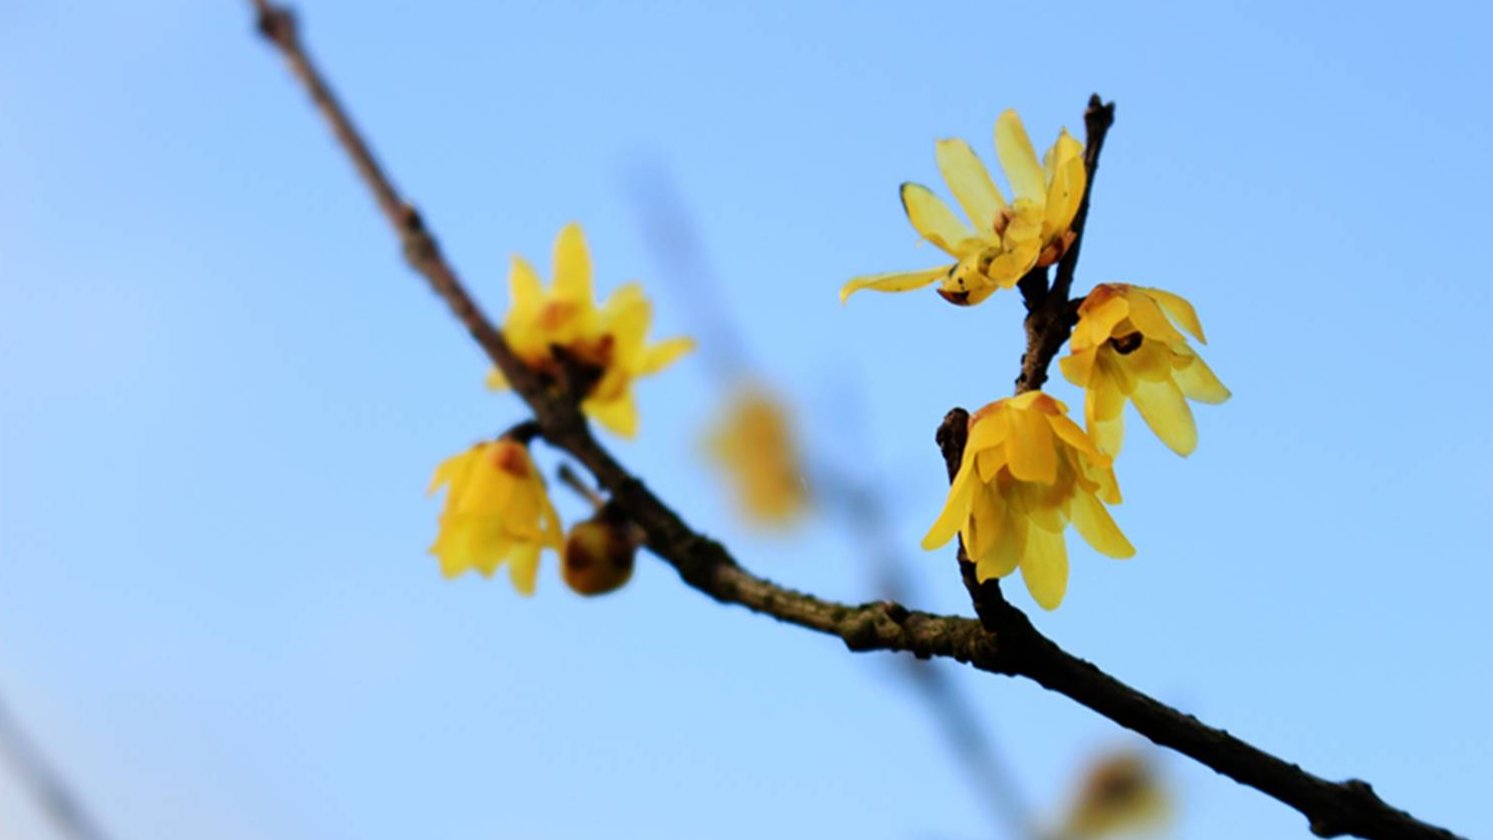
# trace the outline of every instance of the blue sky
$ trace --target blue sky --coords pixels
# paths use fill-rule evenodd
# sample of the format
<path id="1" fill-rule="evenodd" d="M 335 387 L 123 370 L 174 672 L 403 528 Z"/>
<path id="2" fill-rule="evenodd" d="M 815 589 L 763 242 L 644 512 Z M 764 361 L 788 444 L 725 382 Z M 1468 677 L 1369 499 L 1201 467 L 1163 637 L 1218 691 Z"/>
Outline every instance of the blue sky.
<path id="1" fill-rule="evenodd" d="M 794 399 L 816 453 L 883 487 L 923 608 L 968 610 L 948 555 L 916 549 L 946 484 L 930 435 L 945 410 L 1006 395 L 1020 350 L 1019 303 L 1011 294 L 962 310 L 926 294 L 835 299 L 849 275 L 927 265 L 895 197 L 901 180 L 937 184 L 932 141 L 958 135 L 988 154 L 993 118 L 1014 106 L 1043 146 L 1096 89 L 1117 102 L 1078 282 L 1133 281 L 1190 296 L 1209 330 L 1206 357 L 1236 397 L 1198 411 L 1201 447 L 1184 461 L 1133 427 L 1119 471 L 1127 502 L 1115 513 L 1140 554 L 1116 563 L 1075 545 L 1069 599 L 1039 625 L 1061 643 L 1141 688 L 1328 777 L 1363 776 L 1391 802 L 1473 837 L 1493 830 L 1483 799 L 1493 772 L 1493 576 L 1490 559 L 1489 210 L 1488 8 L 1475 3 L 1359 4 L 1352 12 L 1282 3 L 1008 5 L 344 2 L 299 3 L 311 47 L 475 292 L 501 313 L 509 254 L 522 251 L 547 267 L 552 236 L 570 219 L 584 223 L 603 291 L 634 277 L 650 284 L 661 336 L 691 331 L 690 312 L 646 246 L 628 179 L 643 165 L 662 166 L 683 196 L 759 371 Z M 523 601 L 501 580 L 444 582 L 426 554 L 437 506 L 421 494 L 435 462 L 523 416 L 515 398 L 482 390 L 483 359 L 414 275 L 280 60 L 252 37 L 247 3 L 47 3 L 18 0 L 0 9 L 0 692 L 118 837 L 488 838 L 841 836 L 975 838 L 994 832 L 885 656 L 850 656 L 839 643 L 707 601 L 650 558 L 623 593 L 589 602 L 569 594 L 547 563 L 536 598 Z M 742 533 L 695 444 L 722 396 L 705 365 L 694 359 L 641 386 L 643 435 L 614 449 L 699 528 L 728 540 L 748 567 L 794 586 L 848 600 L 872 596 L 852 535 L 830 521 L 788 538 Z M 1051 813 L 1085 755 L 1131 736 L 1033 684 L 951 669 L 978 705 L 1036 810 Z M 1307 837 L 1296 813 L 1179 758 L 1164 762 L 1181 804 L 1176 837 Z M 0 834 L 53 836 L 0 770 Z"/>

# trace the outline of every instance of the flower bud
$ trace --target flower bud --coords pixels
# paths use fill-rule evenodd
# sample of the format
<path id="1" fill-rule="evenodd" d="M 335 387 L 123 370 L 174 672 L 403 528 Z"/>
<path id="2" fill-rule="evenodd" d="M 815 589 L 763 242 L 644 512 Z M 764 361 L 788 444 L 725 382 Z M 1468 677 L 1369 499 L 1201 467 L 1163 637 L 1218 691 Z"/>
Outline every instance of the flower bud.
<path id="1" fill-rule="evenodd" d="M 634 526 L 610 505 L 604 505 L 594 516 L 573 526 L 567 536 L 562 557 L 561 569 L 564 581 L 576 593 L 586 596 L 594 596 L 612 592 L 627 583 L 633 572 L 635 557 L 639 543 Z"/>

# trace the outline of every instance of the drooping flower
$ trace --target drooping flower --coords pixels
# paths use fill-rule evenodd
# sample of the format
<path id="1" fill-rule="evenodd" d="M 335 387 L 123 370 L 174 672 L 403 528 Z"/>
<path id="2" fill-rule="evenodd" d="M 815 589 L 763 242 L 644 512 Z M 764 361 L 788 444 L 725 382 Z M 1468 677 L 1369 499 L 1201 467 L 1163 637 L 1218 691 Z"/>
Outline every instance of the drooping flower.
<path id="1" fill-rule="evenodd" d="M 1060 840 L 1096 840 L 1153 828 L 1164 822 L 1169 812 L 1168 797 L 1152 761 L 1143 754 L 1128 750 L 1099 756 L 1086 770 L 1059 834 Z"/>
<path id="2" fill-rule="evenodd" d="M 443 461 L 435 470 L 429 493 L 446 486 L 446 496 L 436 539 L 428 551 L 439 558 L 442 572 L 448 579 L 473 569 L 490 578 L 506 560 L 514 587 L 525 596 L 533 593 L 542 548 L 561 551 L 562 527 L 543 480 L 524 443 L 507 437 L 482 443 Z"/>
<path id="3" fill-rule="evenodd" d="M 1109 456 L 1099 451 L 1083 430 L 1068 418 L 1065 404 L 1037 390 L 989 404 L 970 417 L 966 448 L 943 509 L 922 542 L 923 549 L 938 549 L 958 533 L 981 581 L 1003 577 L 1018 569 L 1033 599 L 1046 610 L 1058 607 L 1066 591 L 1068 561 L 1064 532 L 1069 522 L 1093 548 L 1108 557 L 1127 558 L 1135 552 L 1104 506 L 1122 501 Z"/>
<path id="4" fill-rule="evenodd" d="M 692 339 L 680 336 L 649 345 L 647 339 L 652 309 L 639 284 L 629 283 L 616 290 L 599 309 L 594 302 L 591 261 L 580 226 L 573 223 L 562 229 L 555 243 L 553 287 L 546 291 L 534 267 L 520 256 L 514 256 L 510 272 L 511 306 L 502 330 L 514 352 L 531 368 L 558 379 L 564 372 L 556 347 L 586 373 L 582 410 L 615 433 L 629 437 L 635 435 L 639 419 L 632 389 L 633 380 L 662 370 L 694 347 Z M 508 385 L 496 368 L 488 375 L 488 386 L 500 390 Z"/>
<path id="5" fill-rule="evenodd" d="M 1040 163 L 1017 113 L 1009 109 L 997 119 L 994 132 L 997 154 L 1015 198 L 1008 204 L 977 155 L 962 139 L 939 140 L 935 152 L 940 171 L 974 228 L 967 226 L 929 189 L 916 183 L 903 183 L 900 196 L 908 219 L 922 237 L 956 260 L 955 264 L 909 272 L 895 272 L 854 278 L 841 288 L 841 302 L 860 289 L 894 292 L 918 289 L 940 280 L 938 293 L 958 306 L 979 304 L 998 289 L 1013 287 L 1027 271 L 1056 263 L 1075 240 L 1070 227 L 1087 185 L 1082 145 L 1063 129 Z"/>
<path id="6" fill-rule="evenodd" d="M 1079 307 L 1079 320 L 1070 339 L 1070 355 L 1060 360 L 1060 369 L 1069 381 L 1086 389 L 1085 412 L 1087 429 L 1101 450 L 1117 456 L 1123 441 L 1123 410 L 1126 400 L 1132 401 L 1149 427 L 1172 450 L 1185 457 L 1196 447 L 1197 431 L 1187 399 L 1216 404 L 1226 401 L 1231 393 L 1190 346 L 1173 322 L 1202 343 L 1207 343 L 1193 305 L 1180 296 L 1163 290 L 1122 284 L 1101 284 L 1094 289 Z"/>
<path id="7" fill-rule="evenodd" d="M 809 500 L 802 463 L 786 411 L 770 393 L 758 386 L 746 386 L 739 390 L 728 405 L 727 412 L 708 440 L 708 452 L 731 484 L 737 507 L 748 521 L 767 526 L 786 526 L 806 512 Z"/>

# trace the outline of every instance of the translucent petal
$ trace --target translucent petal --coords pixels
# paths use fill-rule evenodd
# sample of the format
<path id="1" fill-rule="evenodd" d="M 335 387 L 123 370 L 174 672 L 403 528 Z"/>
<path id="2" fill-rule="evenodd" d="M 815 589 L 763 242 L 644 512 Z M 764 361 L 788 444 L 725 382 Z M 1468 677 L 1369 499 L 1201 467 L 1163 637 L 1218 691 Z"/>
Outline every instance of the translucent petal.
<path id="1" fill-rule="evenodd" d="M 1100 451 L 1088 435 L 1075 423 L 1065 415 L 1048 415 L 1048 421 L 1055 434 L 1066 444 L 1092 461 L 1107 465 L 1110 459 Z"/>
<path id="2" fill-rule="evenodd" d="M 1187 398 L 1204 403 L 1217 404 L 1227 401 L 1231 396 L 1229 389 L 1223 385 L 1208 365 L 1199 357 L 1194 354 L 1190 356 L 1190 363 L 1184 365 L 1174 372 L 1174 378 Z"/>
<path id="3" fill-rule="evenodd" d="M 593 300 L 591 262 L 582 231 L 577 223 L 569 223 L 561 230 L 556 240 L 554 253 L 555 289 L 558 299 L 588 303 Z"/>
<path id="4" fill-rule="evenodd" d="M 1051 484 L 1056 481 L 1057 455 L 1051 430 L 1046 418 L 1041 411 L 1035 409 L 1009 410 L 1011 430 L 1005 444 L 1007 457 L 1012 475 L 1019 480 Z"/>
<path id="5" fill-rule="evenodd" d="M 1182 335 L 1171 323 L 1155 300 L 1149 295 L 1136 289 L 1129 295 L 1130 307 L 1130 319 L 1147 340 L 1152 340 L 1168 343 L 1185 340 Z"/>
<path id="6" fill-rule="evenodd" d="M 909 272 L 894 272 L 856 277 L 847 282 L 840 290 L 840 300 L 842 304 L 846 302 L 851 294 L 863 289 L 868 289 L 885 292 L 898 292 L 916 289 L 929 285 L 948 273 L 951 265 Z"/>
<path id="7" fill-rule="evenodd" d="M 539 309 L 543 302 L 544 291 L 541 279 L 531 264 L 521 256 L 514 255 L 511 260 L 509 280 L 511 304 L 508 321 L 512 322 L 516 317 L 526 319 Z"/>
<path id="8" fill-rule="evenodd" d="M 966 463 L 962 466 L 950 488 L 945 504 L 940 513 L 921 542 L 921 547 L 926 550 L 933 550 L 945 544 L 961 529 L 969 515 L 972 502 L 972 496 L 978 486 L 975 473 L 966 452 Z"/>
<path id="9" fill-rule="evenodd" d="M 696 343 L 690 337 L 676 337 L 661 341 L 648 348 L 643 357 L 641 365 L 638 371 L 638 375 L 648 375 L 656 373 L 666 368 L 683 356 L 694 349 Z"/>
<path id="10" fill-rule="evenodd" d="M 1121 531 L 1102 502 L 1091 493 L 1081 491 L 1074 494 L 1069 511 L 1073 525 L 1086 542 L 1098 552 L 1108 557 L 1120 559 L 1132 557 L 1136 550 Z"/>
<path id="11" fill-rule="evenodd" d="M 498 391 L 507 390 L 510 386 L 506 379 L 500 370 L 494 367 L 487 374 L 484 379 L 484 384 L 488 389 Z"/>
<path id="12" fill-rule="evenodd" d="M 639 420 L 637 406 L 630 390 L 614 398 L 606 400 L 587 399 L 582 405 L 584 412 L 602 425 L 621 437 L 630 438 L 636 436 Z"/>
<path id="13" fill-rule="evenodd" d="M 1085 387 L 1090 383 L 1093 374 L 1097 353 L 1095 349 L 1091 347 L 1084 350 L 1075 352 L 1059 360 L 1059 368 L 1065 379 L 1076 386 Z"/>
<path id="14" fill-rule="evenodd" d="M 1067 231 L 1074 216 L 1084 187 L 1081 160 L 1076 169 L 1069 162 L 1057 167 L 1048 185 L 1044 214 L 1044 231 L 1049 238 Z"/>
<path id="15" fill-rule="evenodd" d="M 982 411 L 975 416 L 966 445 L 966 457 L 971 452 L 977 452 L 996 447 L 1008 436 L 1010 428 L 1009 411 L 998 408 L 988 412 Z"/>
<path id="16" fill-rule="evenodd" d="M 1020 562 L 1022 577 L 1032 597 L 1043 609 L 1051 610 L 1060 605 L 1065 594 L 1068 575 L 1068 560 L 1065 540 L 1061 532 L 1056 533 L 1039 528 L 1028 528 L 1026 535 L 1026 541 Z"/>
<path id="17" fill-rule="evenodd" d="M 1012 573 L 1018 567 L 1026 542 L 1026 532 L 1029 527 L 1024 520 L 1014 518 L 1008 510 L 1004 510 L 999 520 L 999 525 L 993 539 L 985 541 L 985 552 L 976 559 L 976 575 L 978 580 L 982 581 L 1004 577 Z"/>
<path id="18" fill-rule="evenodd" d="M 1154 288 L 1141 289 L 1159 304 L 1172 319 L 1201 343 L 1207 344 L 1200 321 L 1192 304 L 1180 295 Z"/>
<path id="19" fill-rule="evenodd" d="M 522 596 L 533 596 L 536 586 L 541 547 L 534 543 L 521 543 L 513 547 L 509 561 L 510 578 L 514 587 Z"/>
<path id="20" fill-rule="evenodd" d="M 975 489 L 971 498 L 971 510 L 963 531 L 966 553 L 978 563 L 981 556 L 994 548 L 1002 530 L 1003 509 L 998 497 L 991 486 L 981 484 Z"/>
<path id="21" fill-rule="evenodd" d="M 1123 295 L 1096 294 L 1098 290 L 1090 293 L 1090 300 L 1097 301 L 1091 304 L 1088 300 L 1081 307 L 1081 317 L 1073 332 L 1071 344 L 1074 350 L 1083 350 L 1100 345 L 1111 337 L 1115 329 L 1129 314 L 1130 304 Z"/>
<path id="22" fill-rule="evenodd" d="M 983 163 L 966 142 L 960 139 L 944 139 L 936 143 L 936 157 L 939 168 L 954 195 L 976 229 L 982 233 L 993 231 L 995 218 L 1006 205 Z"/>
<path id="23" fill-rule="evenodd" d="M 911 182 L 902 184 L 901 195 L 903 205 L 910 222 L 920 235 L 939 248 L 958 259 L 972 249 L 964 243 L 973 238 L 974 234 L 965 223 L 958 219 L 942 200 L 925 187 Z"/>
<path id="24" fill-rule="evenodd" d="M 1132 393 L 1131 398 L 1142 417 L 1159 439 L 1177 454 L 1186 456 L 1194 450 L 1197 440 L 1196 428 L 1191 411 L 1177 384 L 1170 379 L 1158 382 L 1140 381 Z"/>
<path id="25" fill-rule="evenodd" d="M 1043 172 L 1029 138 L 1015 110 L 1009 110 L 1000 115 L 995 125 L 995 144 L 1001 165 L 1016 197 L 1028 199 L 1041 205 L 1046 200 L 1046 186 Z"/>

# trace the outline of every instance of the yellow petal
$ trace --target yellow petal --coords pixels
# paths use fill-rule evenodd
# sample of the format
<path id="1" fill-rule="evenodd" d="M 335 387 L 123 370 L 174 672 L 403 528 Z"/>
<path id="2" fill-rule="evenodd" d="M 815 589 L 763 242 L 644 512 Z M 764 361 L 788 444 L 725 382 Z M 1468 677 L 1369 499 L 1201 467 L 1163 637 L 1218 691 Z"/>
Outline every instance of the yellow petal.
<path id="1" fill-rule="evenodd" d="M 928 189 L 918 184 L 909 182 L 902 185 L 901 192 L 903 206 L 910 222 L 921 236 L 945 252 L 957 258 L 969 252 L 973 246 L 967 244 L 974 236 L 973 232 L 953 214 L 944 202 Z"/>
<path id="2" fill-rule="evenodd" d="M 977 231 L 983 233 L 993 230 L 995 218 L 1006 205 L 983 163 L 966 142 L 960 139 L 939 140 L 936 146 L 937 163 L 945 180 Z"/>
<path id="3" fill-rule="evenodd" d="M 1111 459 L 1100 451 L 1090 437 L 1075 423 L 1065 415 L 1049 415 L 1047 419 L 1055 434 L 1066 444 L 1098 464 L 1107 465 Z"/>
<path id="4" fill-rule="evenodd" d="M 1046 198 L 1046 186 L 1043 172 L 1031 143 L 1019 117 L 1014 110 L 1009 110 L 1000 115 L 995 125 L 995 143 L 1000 163 L 1017 198 L 1025 198 L 1042 205 Z"/>
<path id="5" fill-rule="evenodd" d="M 1199 319 L 1194 308 L 1189 301 L 1179 295 L 1156 288 L 1145 288 L 1141 290 L 1154 299 L 1172 319 L 1201 343 L 1206 344 L 1206 339 Z"/>
<path id="6" fill-rule="evenodd" d="M 661 341 L 648 348 L 644 355 L 638 375 L 649 375 L 663 370 L 683 356 L 694 349 L 695 343 L 690 337 L 677 337 Z"/>
<path id="7" fill-rule="evenodd" d="M 555 286 L 556 296 L 564 300 L 589 303 L 593 300 L 591 261 L 581 228 L 574 222 L 563 227 L 556 240 L 554 254 Z"/>
<path id="8" fill-rule="evenodd" d="M 1033 409 L 1010 411 L 1010 434 L 1005 442 L 1006 454 L 1012 476 L 1022 481 L 1050 484 L 1056 482 L 1057 456 L 1052 433 L 1046 418 L 1040 411 Z"/>
<path id="9" fill-rule="evenodd" d="M 1049 149 L 1044 159 L 1044 173 L 1048 181 L 1047 206 L 1045 210 L 1045 218 L 1050 234 L 1060 234 L 1068 230 L 1081 202 L 1086 186 L 1086 175 L 1082 145 L 1063 129 L 1053 147 Z"/>
<path id="10" fill-rule="evenodd" d="M 1130 319 L 1147 340 L 1160 341 L 1166 343 L 1185 341 L 1181 333 L 1174 328 L 1154 298 L 1136 289 L 1130 296 Z"/>
<path id="11" fill-rule="evenodd" d="M 1132 557 L 1136 550 L 1121 531 L 1102 502 L 1090 492 L 1079 490 L 1072 498 L 1069 512 L 1073 526 L 1090 546 L 1103 555 L 1113 558 L 1122 559 Z"/>
<path id="12" fill-rule="evenodd" d="M 1194 450 L 1197 442 L 1196 428 L 1191 411 L 1176 383 L 1169 378 L 1160 382 L 1140 381 L 1130 396 L 1141 416 L 1160 440 L 1179 455 L 1186 456 Z"/>
<path id="13" fill-rule="evenodd" d="M 520 543 L 512 549 L 509 562 L 510 578 L 514 587 L 522 596 L 532 596 L 535 590 L 540 556 L 540 545 L 533 543 Z"/>
<path id="14" fill-rule="evenodd" d="M 1017 568 L 1026 543 L 1026 533 L 1029 527 L 1025 521 L 1012 516 L 1008 509 L 1002 512 L 991 539 L 986 540 L 983 546 L 984 551 L 976 560 L 976 580 L 983 581 L 1007 576 Z"/>
<path id="15" fill-rule="evenodd" d="M 1076 351 L 1059 360 L 1059 369 L 1066 380 L 1079 387 L 1086 387 L 1092 379 L 1097 352 L 1093 347 L 1080 351 Z"/>
<path id="16" fill-rule="evenodd" d="M 484 384 L 488 389 L 500 391 L 508 389 L 510 386 L 506 379 L 500 370 L 494 367 L 487 374 L 484 379 Z"/>
<path id="17" fill-rule="evenodd" d="M 1056 533 L 1039 528 L 1028 528 L 1026 536 L 1026 542 L 1020 561 L 1022 577 L 1032 597 L 1043 609 L 1052 610 L 1059 606 L 1065 594 L 1068 575 L 1068 562 L 1065 540 L 1061 533 Z"/>
<path id="18" fill-rule="evenodd" d="M 582 405 L 584 412 L 608 429 L 622 437 L 629 438 L 636 436 L 638 424 L 638 410 L 632 394 L 630 390 L 617 397 L 607 400 L 587 399 Z"/>
<path id="19" fill-rule="evenodd" d="M 840 300 L 843 305 L 854 292 L 864 289 L 868 289 L 885 292 L 898 292 L 911 290 L 927 286 L 948 273 L 950 265 L 910 272 L 895 272 L 855 277 L 848 282 L 840 289 Z"/>
<path id="20" fill-rule="evenodd" d="M 921 547 L 925 550 L 932 550 L 943 546 L 961 529 L 969 515 L 972 502 L 972 496 L 977 487 L 975 471 L 966 452 L 966 463 L 960 469 L 949 489 L 945 504 L 940 513 L 921 542 Z"/>
<path id="21" fill-rule="evenodd" d="M 1190 363 L 1185 364 L 1174 373 L 1174 378 L 1187 398 L 1204 403 L 1217 404 L 1227 401 L 1231 396 L 1229 389 L 1223 385 L 1211 369 L 1200 357 L 1192 353 Z"/>
<path id="22" fill-rule="evenodd" d="M 530 263 L 519 255 L 514 255 L 511 260 L 510 273 L 509 277 L 511 306 L 508 321 L 512 322 L 517 318 L 527 320 L 532 312 L 537 312 L 543 302 L 543 286 L 538 274 Z"/>
<path id="23" fill-rule="evenodd" d="M 1085 414 L 1086 430 L 1098 449 L 1113 458 L 1120 453 L 1124 432 L 1123 411 L 1126 397 L 1110 377 L 1100 375 L 1092 380 L 1086 392 Z"/>
<path id="24" fill-rule="evenodd" d="M 1088 299 L 1081 307 L 1081 318 L 1074 330 L 1071 340 L 1071 345 L 1075 351 L 1098 346 L 1111 338 L 1117 326 L 1129 315 L 1130 305 L 1125 296 L 1100 293 L 1096 290 L 1090 293 L 1090 299 L 1098 302 L 1090 306 Z"/>

